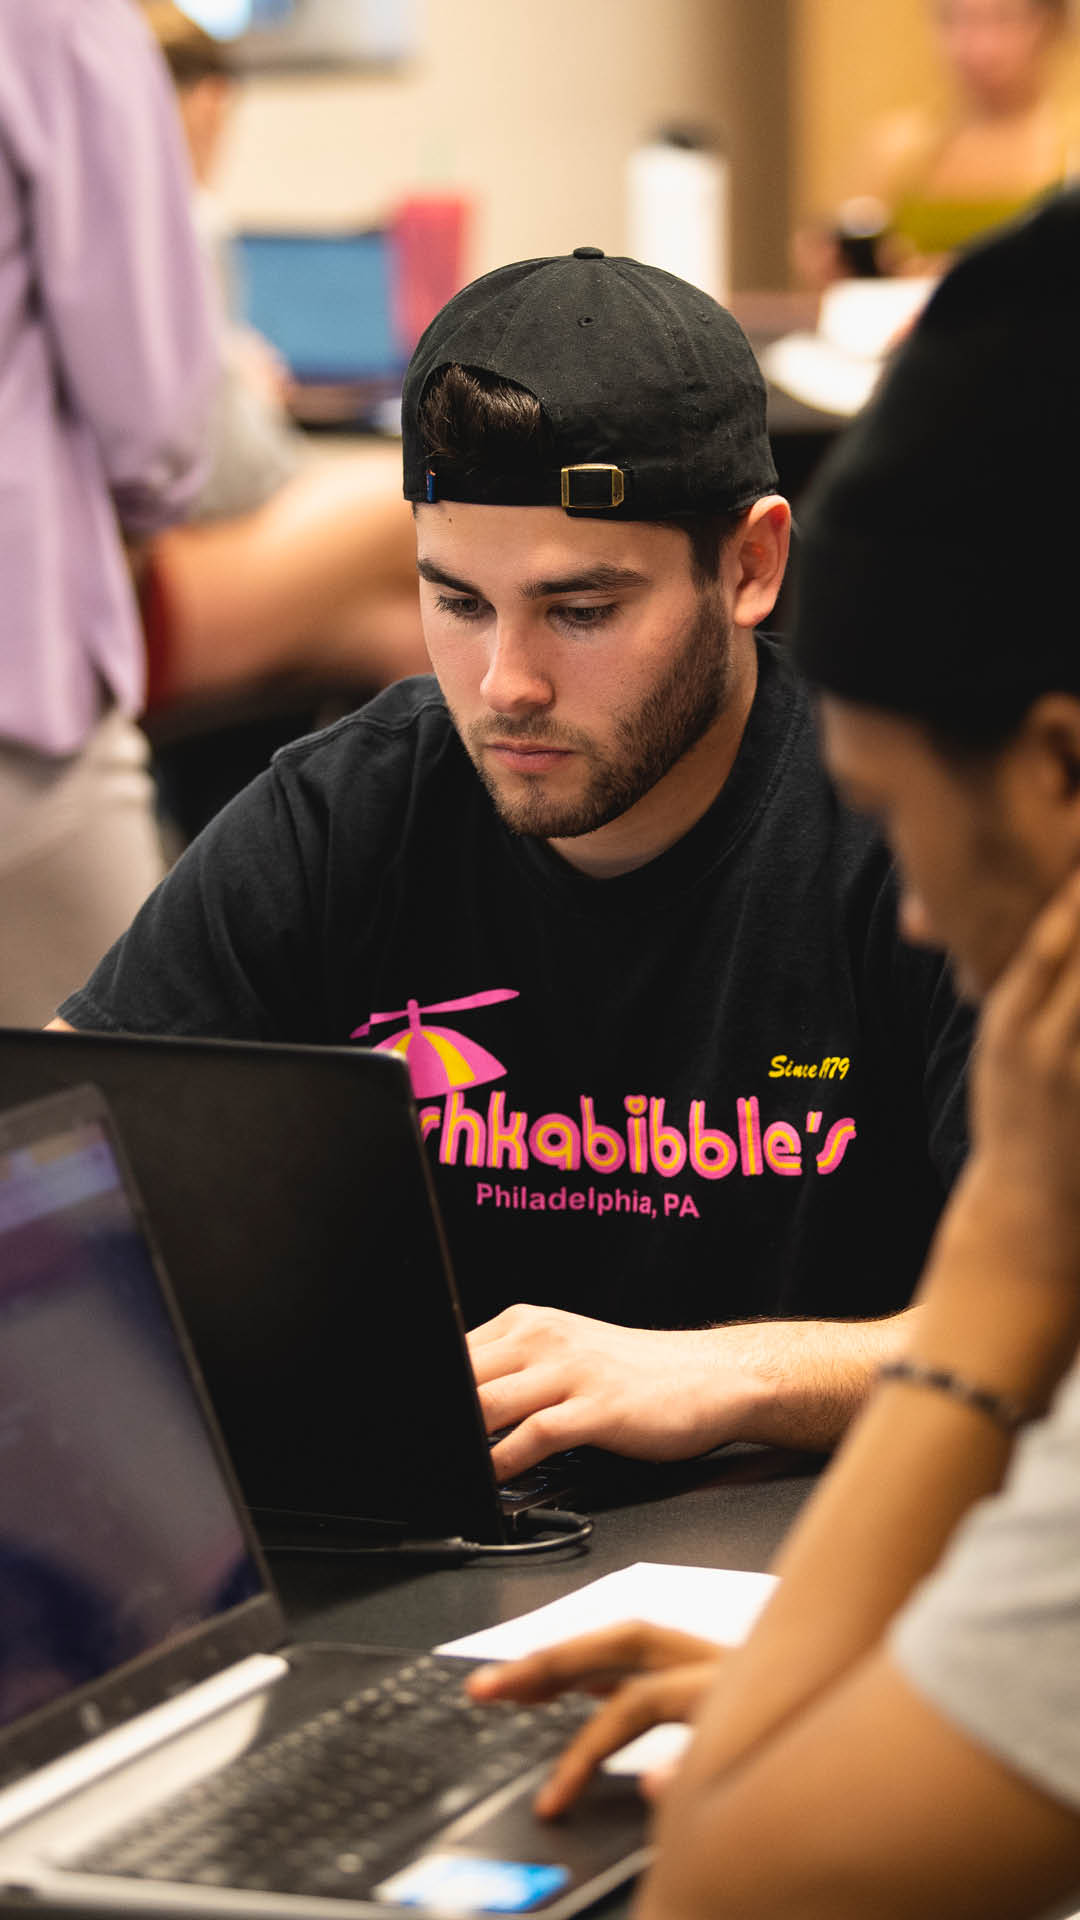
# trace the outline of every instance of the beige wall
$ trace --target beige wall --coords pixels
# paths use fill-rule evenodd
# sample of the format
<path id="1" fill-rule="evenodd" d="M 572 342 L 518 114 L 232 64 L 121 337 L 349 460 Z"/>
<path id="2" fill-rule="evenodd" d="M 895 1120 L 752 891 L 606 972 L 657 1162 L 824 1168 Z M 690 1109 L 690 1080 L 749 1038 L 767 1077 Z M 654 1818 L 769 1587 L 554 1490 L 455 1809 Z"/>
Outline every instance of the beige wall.
<path id="1" fill-rule="evenodd" d="M 421 56 L 401 74 L 249 80 L 232 131 L 220 182 L 227 206 L 238 222 L 377 222 L 407 190 L 444 187 L 470 194 L 477 208 L 467 269 L 475 274 L 505 261 L 589 243 L 617 252 L 625 246 L 624 173 L 628 155 L 639 139 L 669 119 L 726 127 L 735 162 L 735 284 L 776 285 L 782 277 L 788 210 L 786 0 L 426 0 Z"/>
<path id="2" fill-rule="evenodd" d="M 932 44 L 926 27 L 926 0 L 828 0 L 791 0 L 792 73 L 792 198 L 796 216 L 828 209 L 860 185 L 851 175 L 866 127 L 883 113 L 934 96 L 939 85 Z"/>

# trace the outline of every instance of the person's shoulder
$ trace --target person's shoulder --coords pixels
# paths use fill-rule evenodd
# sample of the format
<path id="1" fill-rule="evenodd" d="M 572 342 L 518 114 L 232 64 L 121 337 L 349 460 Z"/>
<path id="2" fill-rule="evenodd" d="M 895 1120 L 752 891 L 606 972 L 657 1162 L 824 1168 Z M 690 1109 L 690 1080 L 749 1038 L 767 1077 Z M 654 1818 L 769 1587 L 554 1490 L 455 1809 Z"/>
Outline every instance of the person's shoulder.
<path id="1" fill-rule="evenodd" d="M 26 4 L 26 0 L 0 0 L 0 40 L 5 56 L 5 64 L 16 59 L 26 64 L 53 56 L 59 36 L 64 32 L 70 10 L 70 0 L 46 0 L 41 7 Z M 6 73 L 4 77 L 10 81 L 16 78 L 29 79 L 30 75 Z"/>
<path id="2" fill-rule="evenodd" d="M 95 0 L 94 8 L 87 8 L 84 0 L 19 0 L 0 0 L 0 29 L 5 41 L 17 37 L 24 48 L 55 46 L 76 47 L 96 40 L 100 54 L 102 42 L 125 49 L 134 48 L 141 52 L 154 47 L 153 37 L 140 9 L 130 4 L 130 0 Z"/>
<path id="3" fill-rule="evenodd" d="M 775 781 L 786 789 L 789 805 L 797 798 L 800 804 L 813 790 L 821 796 L 829 816 L 856 842 L 868 846 L 881 844 L 872 824 L 848 806 L 835 788 L 824 759 L 819 722 L 811 689 L 793 662 L 786 641 L 772 634 L 757 634 L 759 663 L 758 700 L 762 707 L 762 727 Z"/>
<path id="4" fill-rule="evenodd" d="M 92 7 L 83 0 L 0 0 L 0 96 L 6 141 L 16 147 L 21 165 L 33 172 L 54 160 L 55 115 L 61 108 L 63 137 L 75 140 L 77 129 L 68 124 L 73 102 L 87 121 L 96 111 L 106 119 L 100 135 L 105 143 L 111 136 L 108 112 L 129 112 L 134 120 L 148 112 L 155 118 L 172 95 L 167 68 L 141 8 L 127 0 L 96 0 Z"/>
<path id="5" fill-rule="evenodd" d="M 390 782 L 409 784 L 440 767 L 447 770 L 470 767 L 435 677 L 419 676 L 397 682 L 354 711 L 316 733 L 306 735 L 278 749 L 270 765 L 279 779 L 287 784 L 333 788 L 344 781 L 351 787 Z"/>
<path id="6" fill-rule="evenodd" d="M 896 879 L 893 858 L 879 830 L 869 818 L 850 806 L 833 782 L 824 758 L 819 722 L 810 688 L 791 660 L 787 645 L 773 636 L 759 635 L 760 686 L 767 703 L 773 790 L 774 829 L 792 837 L 800 860 L 814 865 L 832 897 L 843 902 L 845 914 L 868 933 L 872 923 L 895 918 Z"/>
<path id="7" fill-rule="evenodd" d="M 783 642 L 759 636 L 762 682 L 770 703 L 776 749 L 773 844 L 785 847 L 788 861 L 795 860 L 822 913 L 832 916 L 835 931 L 861 986 L 876 1023 L 888 1025 L 902 1007 L 908 1031 L 924 1032 L 928 1018 L 935 1032 L 948 1028 L 963 1039 L 970 1025 L 970 1013 L 958 1007 L 947 962 L 940 950 L 912 946 L 903 936 L 900 921 L 901 880 L 892 852 L 875 822 L 849 804 L 835 786 L 825 762 L 813 696 Z"/>

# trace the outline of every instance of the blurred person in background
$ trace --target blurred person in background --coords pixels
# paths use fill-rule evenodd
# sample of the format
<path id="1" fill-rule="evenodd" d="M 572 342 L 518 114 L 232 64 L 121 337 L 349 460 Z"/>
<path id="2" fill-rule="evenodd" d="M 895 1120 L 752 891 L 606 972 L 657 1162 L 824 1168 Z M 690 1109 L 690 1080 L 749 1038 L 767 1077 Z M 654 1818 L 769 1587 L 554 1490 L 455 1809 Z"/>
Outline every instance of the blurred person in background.
<path id="1" fill-rule="evenodd" d="M 364 455 L 315 461 L 288 413 L 289 374 L 269 343 L 238 319 L 228 224 L 211 188 L 236 89 L 225 48 L 168 0 L 143 0 L 144 10 L 173 75 L 196 183 L 194 215 L 219 300 L 219 367 L 212 425 L 212 464 L 188 522 L 155 541 L 143 601 L 150 655 L 150 707 L 190 697 L 227 693 L 272 674 L 293 673 L 372 691 L 400 677 L 429 669 L 420 626 L 412 516 L 401 496 L 396 460 L 374 464 Z"/>
<path id="2" fill-rule="evenodd" d="M 144 649 L 124 542 L 135 549 L 184 512 L 199 484 L 214 360 L 209 301 L 190 214 L 188 170 L 167 72 L 131 0 L 0 0 L 0 672 L 0 1021 L 36 1025 L 120 931 L 164 871 L 143 739 L 132 722 L 144 700 Z"/>
<path id="3" fill-rule="evenodd" d="M 852 169 L 853 198 L 844 202 L 834 222 L 805 229 L 796 239 L 796 265 L 803 281 L 820 286 L 852 272 L 937 273 L 960 248 L 1016 215 L 1031 200 L 1064 184 L 1080 166 L 1080 117 L 1056 85 L 1059 57 L 1070 30 L 1070 0 L 934 0 L 931 22 L 949 92 L 941 104 L 903 109 L 874 124 Z"/>

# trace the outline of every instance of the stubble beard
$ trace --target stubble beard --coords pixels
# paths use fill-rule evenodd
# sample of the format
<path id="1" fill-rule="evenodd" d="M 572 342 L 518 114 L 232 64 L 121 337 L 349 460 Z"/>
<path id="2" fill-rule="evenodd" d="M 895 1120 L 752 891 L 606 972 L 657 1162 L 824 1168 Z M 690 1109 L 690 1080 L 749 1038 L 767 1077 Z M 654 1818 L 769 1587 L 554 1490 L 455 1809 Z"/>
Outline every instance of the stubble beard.
<path id="1" fill-rule="evenodd" d="M 605 751 L 584 731 L 567 728 L 544 716 L 500 720 L 494 730 L 490 720 L 476 721 L 464 732 L 464 741 L 478 772 L 504 823 L 520 836 L 547 839 L 576 838 L 596 831 L 631 810 L 703 737 L 728 704 L 732 677 L 731 629 L 717 595 L 703 594 L 682 646 L 636 709 L 617 718 L 614 747 Z M 500 740 L 571 749 L 580 755 L 590 770 L 584 790 L 563 800 L 544 793 L 542 776 L 529 776 L 523 792 L 511 795 L 485 764 L 483 749 L 495 730 Z"/>

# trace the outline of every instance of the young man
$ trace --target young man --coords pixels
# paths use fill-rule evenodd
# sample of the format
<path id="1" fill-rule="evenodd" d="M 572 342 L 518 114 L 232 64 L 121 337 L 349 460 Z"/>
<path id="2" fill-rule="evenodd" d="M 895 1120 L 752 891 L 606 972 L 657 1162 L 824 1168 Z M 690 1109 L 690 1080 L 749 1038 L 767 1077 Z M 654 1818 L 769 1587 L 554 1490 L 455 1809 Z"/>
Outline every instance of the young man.
<path id="1" fill-rule="evenodd" d="M 909 953 L 896 938 L 894 881 L 881 843 L 838 804 L 821 768 L 809 713 L 779 650 L 754 636 L 773 606 L 787 554 L 789 510 L 776 493 L 760 374 L 731 316 L 697 290 L 661 272 L 584 247 L 572 256 L 508 266 L 465 289 L 437 316 L 415 353 L 403 394 L 405 493 L 415 504 L 424 630 L 438 681 L 405 682 L 323 736 L 294 746 L 200 838 L 87 986 L 61 1009 L 75 1025 L 382 1045 L 407 1058 L 439 1186 L 489 1428 L 514 1430 L 495 1449 L 496 1471 L 514 1474 L 557 1447 L 591 1441 L 632 1455 L 674 1459 L 736 1437 L 828 1447 L 844 1427 L 880 1360 L 897 1349 L 914 1278 L 963 1147 L 961 1079 L 967 1034 L 939 960 Z"/>
<path id="2" fill-rule="evenodd" d="M 785 1580 L 745 1649 L 718 1667 L 716 1653 L 638 1628 L 560 1649 L 479 1683 L 486 1696 L 540 1697 L 557 1685 L 639 1668 L 568 1757 L 544 1804 L 563 1807 L 599 1754 L 652 1720 L 697 1711 L 699 1734 L 662 1804 L 658 1863 L 640 1899 L 640 1920 L 857 1920 L 926 1914 L 1020 1920 L 1080 1891 L 1080 652 L 1072 535 L 1080 498 L 1074 455 L 1080 418 L 1080 194 L 1073 192 L 970 258 L 946 280 L 874 405 L 830 466 L 809 518 L 798 654 L 822 689 L 828 760 L 852 798 L 882 819 L 904 869 L 904 922 L 912 937 L 944 941 L 983 1006 L 973 1085 L 973 1151 L 937 1234 L 907 1355 L 887 1373 L 778 1563 Z M 862 627 L 869 607 L 880 644 L 869 650 Z"/>

